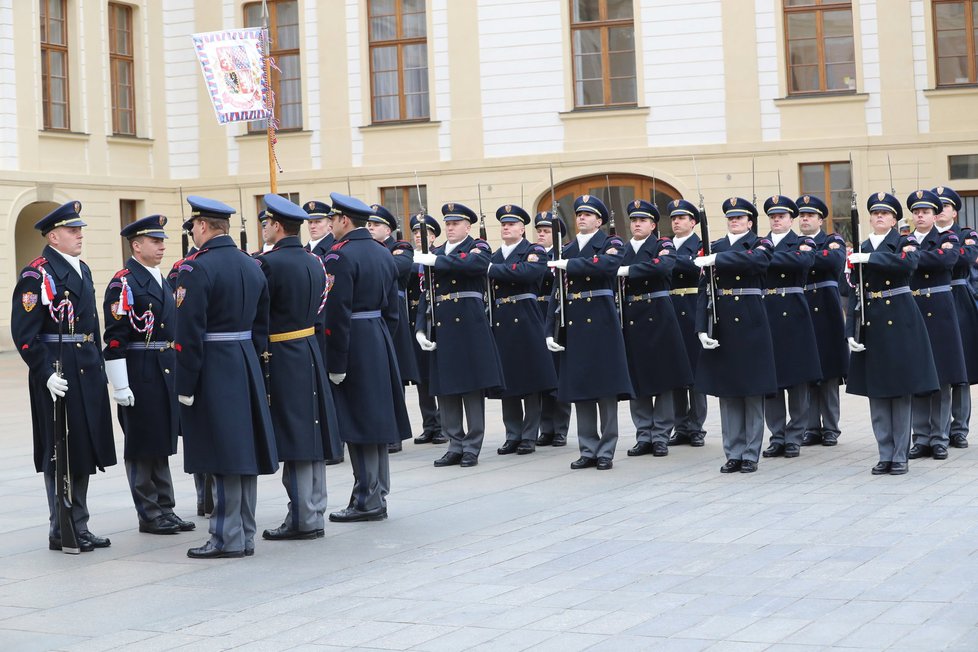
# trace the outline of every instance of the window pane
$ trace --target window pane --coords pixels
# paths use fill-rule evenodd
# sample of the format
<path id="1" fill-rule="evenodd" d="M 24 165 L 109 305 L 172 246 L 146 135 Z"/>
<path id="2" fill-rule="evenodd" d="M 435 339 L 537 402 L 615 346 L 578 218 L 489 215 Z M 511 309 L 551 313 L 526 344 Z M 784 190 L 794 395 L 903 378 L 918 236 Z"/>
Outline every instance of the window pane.
<path id="1" fill-rule="evenodd" d="M 792 40 L 802 38 L 816 38 L 816 12 L 807 12 L 805 13 L 795 13 L 787 15 L 787 30 L 788 38 Z"/>
<path id="2" fill-rule="evenodd" d="M 935 28 L 940 31 L 961 28 L 965 22 L 965 3 L 961 2 L 943 3 L 935 4 Z"/>
<path id="3" fill-rule="evenodd" d="M 600 79 L 602 75 L 601 58 L 599 54 L 575 57 L 575 62 L 576 78 L 580 80 Z"/>
<path id="4" fill-rule="evenodd" d="M 52 104 L 50 109 L 51 119 L 51 127 L 58 129 L 67 129 L 67 124 L 66 105 L 62 104 Z"/>
<path id="5" fill-rule="evenodd" d="M 262 11 L 261 2 L 248 4 L 244 8 L 244 25 L 247 27 L 262 27 Z"/>
<path id="6" fill-rule="evenodd" d="M 851 175 L 851 171 L 849 163 L 834 163 L 829 165 L 830 183 L 833 190 L 850 192 L 852 186 Z"/>
<path id="7" fill-rule="evenodd" d="M 578 106 L 591 106 L 604 104 L 603 82 L 599 79 L 590 81 L 578 81 L 576 85 L 576 102 Z"/>
<path id="8" fill-rule="evenodd" d="M 50 51 L 49 73 L 51 76 L 56 78 L 65 76 L 65 55 L 63 52 L 55 51 Z"/>
<path id="9" fill-rule="evenodd" d="M 273 42 L 273 46 L 277 49 L 283 50 L 288 49 L 297 49 L 299 45 L 298 12 L 298 3 L 293 1 L 293 2 L 276 3 L 276 35 Z"/>
<path id="10" fill-rule="evenodd" d="M 415 38 L 424 37 L 426 33 L 425 13 L 417 13 L 415 14 L 407 14 L 403 15 L 403 27 L 402 38 Z"/>
<path id="11" fill-rule="evenodd" d="M 785 6 L 789 7 L 802 6 L 808 6 L 816 4 L 817 0 L 785 0 Z"/>
<path id="12" fill-rule="evenodd" d="M 397 74 L 394 70 L 390 72 L 378 73 L 374 74 L 374 93 L 377 95 L 398 95 L 398 83 Z"/>
<path id="13" fill-rule="evenodd" d="M 395 96 L 374 96 L 374 120 L 379 121 L 397 120 L 400 119 L 398 107 L 398 98 Z"/>
<path id="14" fill-rule="evenodd" d="M 823 37 L 851 36 L 853 32 L 852 29 L 852 14 L 850 10 L 839 10 L 835 11 L 827 11 L 823 12 Z"/>
<path id="15" fill-rule="evenodd" d="M 619 27 L 617 28 L 609 28 L 608 32 L 609 40 L 609 49 L 612 51 L 634 51 L 634 31 L 632 27 Z"/>
<path id="16" fill-rule="evenodd" d="M 394 15 L 396 11 L 395 6 L 395 0 L 370 0 L 369 12 L 370 16 L 383 16 Z"/>
<path id="17" fill-rule="evenodd" d="M 427 66 L 426 51 L 426 45 L 422 44 L 413 44 L 411 45 L 405 45 L 403 49 L 403 58 L 405 69 L 409 69 L 422 68 Z"/>
<path id="18" fill-rule="evenodd" d="M 962 29 L 941 31 L 937 33 L 937 51 L 941 57 L 950 56 L 967 56 L 967 50 L 966 31 Z"/>
<path id="19" fill-rule="evenodd" d="M 855 74 L 855 66 L 851 63 L 845 63 L 841 64 L 832 64 L 826 66 L 826 86 L 828 90 L 854 90 L 856 85 Z"/>
<path id="20" fill-rule="evenodd" d="M 573 5 L 573 22 L 585 22 L 596 21 L 600 19 L 599 0 L 574 0 Z"/>
<path id="21" fill-rule="evenodd" d="M 429 117 L 429 102 L 428 93 L 422 94 L 410 94 L 406 95 L 406 119 L 421 119 Z"/>
<path id="22" fill-rule="evenodd" d="M 370 28 L 371 40 L 378 41 L 392 40 L 396 38 L 396 16 L 383 16 L 381 17 L 375 17 L 370 19 Z"/>
<path id="23" fill-rule="evenodd" d="M 789 63 L 796 66 L 802 64 L 813 64 L 818 62 L 817 40 L 809 39 L 794 41 L 789 42 L 788 49 Z"/>
<path id="24" fill-rule="evenodd" d="M 791 68 L 791 77 L 792 89 L 797 92 L 815 91 L 820 90 L 818 66 L 813 65 L 811 66 L 795 66 Z"/>
<path id="25" fill-rule="evenodd" d="M 978 155 L 953 155 L 949 157 L 949 175 L 950 179 L 969 179 L 978 178 Z"/>
<path id="26" fill-rule="evenodd" d="M 628 103 L 636 103 L 636 84 L 634 78 L 627 78 L 623 79 L 611 79 L 611 102 L 615 104 Z"/>
<path id="27" fill-rule="evenodd" d="M 428 79 L 427 68 L 415 69 L 405 70 L 404 75 L 404 87 L 406 93 L 428 93 Z"/>
<path id="28" fill-rule="evenodd" d="M 586 29 L 582 30 L 575 30 L 573 34 L 574 38 L 574 50 L 575 54 L 587 54 L 596 53 L 600 54 L 601 50 L 601 34 L 599 29 Z"/>
<path id="29" fill-rule="evenodd" d="M 371 50 L 373 66 L 374 72 L 383 71 L 391 71 L 397 69 L 397 47 L 376 47 Z"/>
<path id="30" fill-rule="evenodd" d="M 826 190 L 824 186 L 824 168 L 822 164 L 804 164 L 800 166 L 801 180 L 801 194 L 813 194 L 824 198 L 826 194 Z"/>
<path id="31" fill-rule="evenodd" d="M 633 17 L 633 4 L 632 0 L 607 0 L 607 20 L 628 19 Z"/>
<path id="32" fill-rule="evenodd" d="M 968 63 L 966 57 L 942 57 L 938 59 L 938 73 L 939 83 L 944 84 L 969 83 L 968 70 Z"/>
<path id="33" fill-rule="evenodd" d="M 825 38 L 824 49 L 826 63 L 830 63 L 854 62 L 854 42 L 852 37 Z"/>
<path id="34" fill-rule="evenodd" d="M 614 53 L 610 55 L 611 75 L 613 78 L 628 77 L 635 77 L 635 59 L 634 52 L 627 52 L 625 53 Z"/>

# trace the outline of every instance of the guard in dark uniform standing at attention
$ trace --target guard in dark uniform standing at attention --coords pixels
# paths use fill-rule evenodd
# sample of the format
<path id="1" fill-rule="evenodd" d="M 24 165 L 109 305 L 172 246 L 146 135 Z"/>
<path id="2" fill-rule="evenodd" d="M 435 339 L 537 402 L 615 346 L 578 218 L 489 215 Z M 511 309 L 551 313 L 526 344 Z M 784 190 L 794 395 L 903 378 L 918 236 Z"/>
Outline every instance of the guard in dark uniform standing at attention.
<path id="1" fill-rule="evenodd" d="M 330 522 L 344 522 L 387 519 L 387 496 L 391 488 L 388 445 L 410 437 L 410 425 L 393 340 L 400 314 L 396 265 L 388 249 L 372 238 L 365 225 L 374 212 L 360 200 L 332 192 L 334 212 L 331 218 L 336 242 L 325 257 L 329 291 L 326 308 L 326 327 L 330 381 L 334 386 L 340 433 L 348 447 L 354 475 L 354 484 L 348 508 L 330 514 Z M 365 409 L 365 400 L 369 400 L 369 409 Z"/>
<path id="2" fill-rule="evenodd" d="M 298 234 L 308 215 L 303 209 L 277 194 L 267 194 L 263 197 L 267 207 L 262 216 L 263 234 L 272 248 L 256 257 L 267 280 L 270 302 L 268 347 L 261 355 L 279 461 L 282 465 L 282 482 L 289 499 L 286 517 L 278 528 L 264 530 L 262 537 L 267 540 L 313 539 L 324 536 L 327 489 L 324 459 L 338 454 L 331 447 L 331 433 L 338 430 L 333 401 L 315 332 L 315 323 L 324 309 L 326 293 L 326 278 L 322 259 L 303 248 Z"/>
<path id="3" fill-rule="evenodd" d="M 442 206 L 447 242 L 426 254 L 416 253 L 415 261 L 426 266 L 426 278 L 433 279 L 435 300 L 433 308 L 434 322 L 431 326 L 432 339 L 428 339 L 428 296 L 422 293 L 416 328 L 416 337 L 422 349 L 432 352 L 430 363 L 430 390 L 438 399 L 443 431 L 450 438 L 449 450 L 433 464 L 438 467 L 456 465 L 471 467 L 477 465 L 483 442 L 485 427 L 485 392 L 503 387 L 503 373 L 487 316 L 485 303 L 486 277 L 492 251 L 484 240 L 471 238 L 469 231 L 478 218 L 474 211 L 460 203 L 448 203 Z M 463 413 L 468 430 L 463 428 Z"/>
<path id="4" fill-rule="evenodd" d="M 88 528 L 89 515 L 87 493 L 90 475 L 116 463 L 110 411 L 101 347 L 101 338 L 95 292 L 90 269 L 80 258 L 83 240 L 80 202 L 71 201 L 54 210 L 34 225 L 47 242 L 42 254 L 22 270 L 13 293 L 11 315 L 12 340 L 29 369 L 28 383 L 33 426 L 35 469 L 44 474 L 49 511 L 49 550 L 62 550 L 61 534 L 57 515 L 54 452 L 55 432 L 53 395 L 64 398 L 66 407 L 69 455 L 72 487 L 72 515 L 82 552 L 111 545 L 108 538 L 96 536 Z M 63 367 L 60 378 L 54 369 L 60 355 Z M 59 347 L 59 322 L 63 344 Z"/>
<path id="5" fill-rule="evenodd" d="M 696 257 L 695 264 L 700 268 L 715 266 L 716 295 L 714 308 L 717 318 L 712 337 L 708 336 L 708 286 L 706 273 L 701 282 L 697 305 L 696 328 L 703 349 L 696 370 L 696 390 L 719 397 L 724 452 L 727 460 L 720 469 L 721 473 L 756 472 L 764 430 L 764 396 L 777 391 L 777 380 L 770 328 L 762 297 L 771 255 L 772 242 L 760 238 L 750 230 L 758 211 L 751 202 L 739 197 L 733 197 L 724 201 L 722 208 L 727 218 L 728 235 L 711 245 L 711 255 Z"/>
<path id="6" fill-rule="evenodd" d="M 158 267 L 165 252 L 165 215 L 152 215 L 135 221 L 122 229 L 121 235 L 128 240 L 132 254 L 124 268 L 115 274 L 105 293 L 103 308 L 105 327 L 105 366 L 108 379 L 114 389 L 113 398 L 118 404 L 118 415 L 125 437 L 124 457 L 128 479 L 138 518 L 140 531 L 153 534 L 168 534 L 195 529 L 195 524 L 180 518 L 174 513 L 175 499 L 168 457 L 176 453 L 179 424 L 178 405 L 174 385 L 176 354 L 172 347 L 176 323 L 173 289 Z"/>
<path id="7" fill-rule="evenodd" d="M 567 280 L 566 319 L 566 343 L 562 345 L 552 337 L 559 304 L 556 291 L 548 309 L 547 344 L 551 351 L 560 352 L 557 400 L 575 404 L 580 458 L 571 464 L 572 469 L 595 467 L 599 470 L 611 470 L 618 437 L 618 400 L 632 397 L 620 317 L 616 303 L 617 274 L 623 257 L 624 244 L 619 237 L 606 235 L 599 227 L 609 222 L 609 210 L 597 196 L 583 195 L 575 200 L 575 213 L 578 235 L 565 250 L 563 259 L 548 262 L 548 266 L 564 271 Z"/>
<path id="8" fill-rule="evenodd" d="M 215 510 L 209 522 L 210 539 L 203 545 L 188 550 L 188 557 L 201 559 L 250 556 L 254 551 L 257 475 L 275 473 L 279 462 L 258 354 L 267 350 L 269 297 L 267 282 L 256 261 L 238 249 L 228 233 L 234 209 L 218 201 L 190 195 L 187 200 L 192 208 L 194 242 L 200 250 L 182 263 L 175 293 L 177 312 L 177 366 L 176 389 L 181 408 L 185 467 L 188 473 L 212 473 L 215 490 Z"/>
<path id="9" fill-rule="evenodd" d="M 494 303 L 492 330 L 503 368 L 504 388 L 493 392 L 491 396 L 501 398 L 503 423 L 506 431 L 505 443 L 496 451 L 501 455 L 516 453 L 522 455 L 534 453 L 540 428 L 541 396 L 556 387 L 557 380 L 550 352 L 546 349 L 543 317 L 537 306 L 537 289 L 548 274 L 546 251 L 539 245 L 530 243 L 524 238 L 525 226 L 530 220 L 528 213 L 520 206 L 507 204 L 498 208 L 495 215 L 501 226 L 502 245 L 492 256 L 488 274 L 492 287 L 492 298 Z"/>

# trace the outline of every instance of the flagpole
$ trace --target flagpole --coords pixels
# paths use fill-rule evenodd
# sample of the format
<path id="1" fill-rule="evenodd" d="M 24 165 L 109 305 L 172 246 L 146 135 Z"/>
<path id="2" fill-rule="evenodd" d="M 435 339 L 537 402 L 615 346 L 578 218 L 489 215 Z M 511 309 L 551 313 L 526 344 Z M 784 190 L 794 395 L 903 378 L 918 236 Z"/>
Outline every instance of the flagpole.
<path id="1" fill-rule="evenodd" d="M 263 58 L 264 74 L 266 82 L 266 103 L 269 113 L 266 123 L 267 151 L 269 171 L 269 187 L 271 193 L 277 194 L 277 179 L 274 149 L 274 104 L 272 88 L 270 53 L 270 34 L 268 22 L 268 10 L 266 0 L 262 0 L 263 25 L 262 29 L 263 41 Z"/>

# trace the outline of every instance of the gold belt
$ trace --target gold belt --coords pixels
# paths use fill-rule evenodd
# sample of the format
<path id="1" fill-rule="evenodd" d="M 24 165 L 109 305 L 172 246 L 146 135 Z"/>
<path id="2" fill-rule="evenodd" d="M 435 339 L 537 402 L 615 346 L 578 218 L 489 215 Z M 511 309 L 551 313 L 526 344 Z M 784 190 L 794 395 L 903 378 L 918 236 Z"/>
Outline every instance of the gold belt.
<path id="1" fill-rule="evenodd" d="M 695 294 L 698 293 L 698 287 L 688 287 L 686 288 L 676 288 L 671 290 L 671 295 L 679 295 L 679 296 Z"/>
<path id="2" fill-rule="evenodd" d="M 271 334 L 269 336 L 269 342 L 280 342 L 298 339 L 313 336 L 315 333 L 315 327 L 309 327 L 304 329 L 287 332 Z"/>

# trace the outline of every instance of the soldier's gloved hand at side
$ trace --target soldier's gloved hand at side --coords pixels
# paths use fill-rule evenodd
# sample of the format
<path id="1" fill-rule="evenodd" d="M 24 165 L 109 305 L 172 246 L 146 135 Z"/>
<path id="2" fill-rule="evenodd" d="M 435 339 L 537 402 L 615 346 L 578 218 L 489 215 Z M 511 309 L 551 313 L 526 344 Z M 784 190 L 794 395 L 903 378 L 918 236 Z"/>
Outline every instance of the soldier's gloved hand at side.
<path id="1" fill-rule="evenodd" d="M 68 381 L 61 377 L 57 373 L 53 373 L 47 380 L 46 385 L 52 396 L 52 400 L 65 397 L 68 388 Z"/>
<path id="2" fill-rule="evenodd" d="M 329 373 L 328 375 L 330 382 L 335 385 L 339 385 L 345 380 L 347 373 Z"/>
<path id="3" fill-rule="evenodd" d="M 568 259 L 562 259 L 558 260 L 552 260 L 547 262 L 548 268 L 555 268 L 565 270 L 567 269 Z"/>
<path id="4" fill-rule="evenodd" d="M 134 405 L 134 395 L 132 391 L 129 387 L 118 389 L 114 389 L 112 397 L 116 403 L 123 407 L 129 407 Z"/>
<path id="5" fill-rule="evenodd" d="M 114 389 L 113 394 L 113 399 L 121 406 L 126 407 L 134 405 L 134 396 L 129 386 L 127 363 L 126 358 L 119 359 L 107 360 L 104 365 L 105 372 L 108 380 Z"/>
<path id="6" fill-rule="evenodd" d="M 557 343 L 553 337 L 546 337 L 546 346 L 550 351 L 555 353 L 564 351 L 565 347 Z"/>
<path id="7" fill-rule="evenodd" d="M 848 255 L 848 261 L 852 264 L 860 264 L 868 262 L 870 258 L 871 253 L 854 252 Z"/>
<path id="8" fill-rule="evenodd" d="M 178 400 L 181 404 L 189 407 L 194 404 L 194 396 L 190 396 L 178 395 Z"/>
<path id="9" fill-rule="evenodd" d="M 422 350 L 430 352 L 435 350 L 437 346 L 435 342 L 428 340 L 424 333 L 420 331 L 416 333 L 416 338 Z"/>
<path id="10" fill-rule="evenodd" d="M 716 258 L 717 254 L 711 254 L 707 256 L 700 256 L 695 258 L 693 262 L 698 267 L 702 268 L 714 265 Z"/>
<path id="11" fill-rule="evenodd" d="M 697 334 L 700 342 L 703 348 L 707 350 L 718 348 L 720 345 L 719 341 L 710 337 L 704 332 L 701 332 Z"/>
<path id="12" fill-rule="evenodd" d="M 848 345 L 851 352 L 862 352 L 866 350 L 865 345 L 856 341 L 854 337 L 848 337 Z"/>
<path id="13" fill-rule="evenodd" d="M 629 275 L 629 266 L 622 266 L 618 268 L 617 275 L 619 277 L 628 277 Z"/>
<path id="14" fill-rule="evenodd" d="M 432 253 L 423 253 L 419 252 L 414 254 L 413 262 L 427 266 L 434 266 L 437 259 L 437 255 Z"/>

